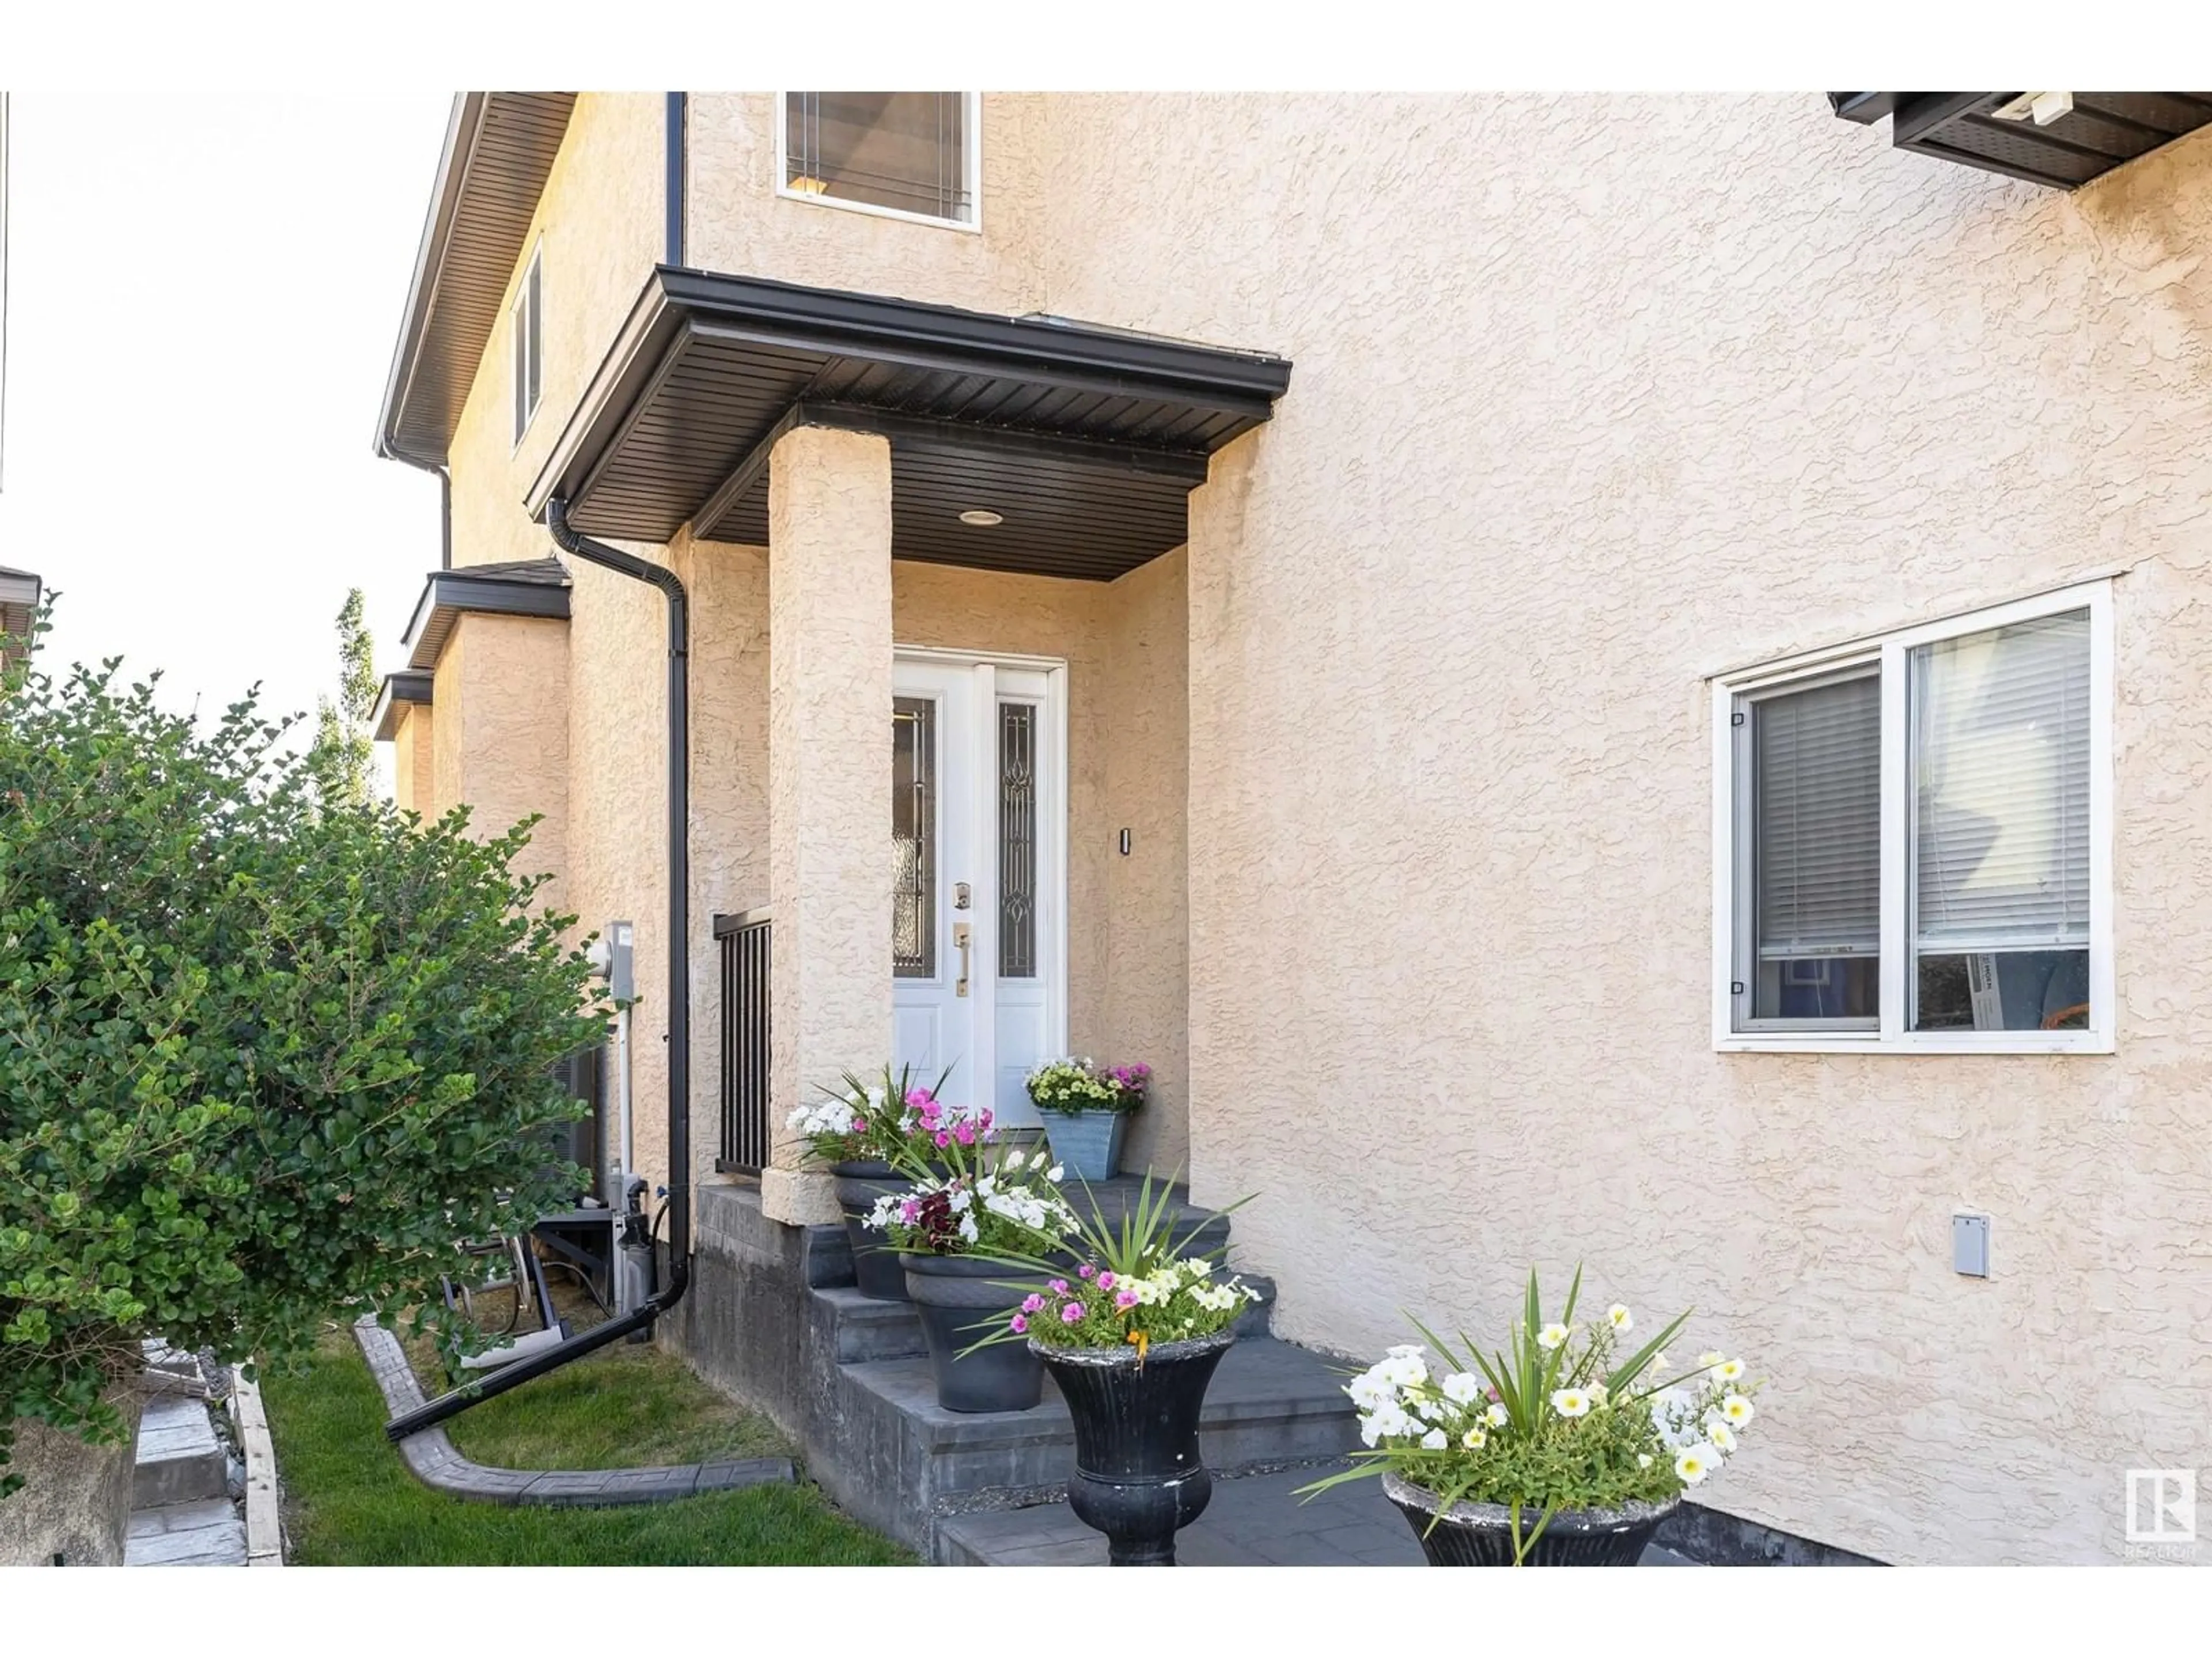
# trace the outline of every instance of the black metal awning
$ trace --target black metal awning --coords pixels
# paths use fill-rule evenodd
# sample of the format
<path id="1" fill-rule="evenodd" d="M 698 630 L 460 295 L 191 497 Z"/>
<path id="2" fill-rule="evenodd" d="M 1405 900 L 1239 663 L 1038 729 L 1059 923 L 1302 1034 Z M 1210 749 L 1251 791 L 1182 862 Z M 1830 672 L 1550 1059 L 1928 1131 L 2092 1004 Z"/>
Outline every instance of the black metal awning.
<path id="1" fill-rule="evenodd" d="M 1187 498 L 1215 449 L 1268 419 L 1291 375 L 1287 360 L 1036 316 L 1007 318 L 890 298 L 662 267 L 655 271 L 528 494 L 533 518 L 557 495 L 575 526 L 596 536 L 665 544 L 688 522 L 701 538 L 759 544 L 767 540 L 768 454 L 776 439 L 795 424 L 830 425 L 878 432 L 891 443 L 894 557 L 1106 580 L 1184 541 Z M 963 522 L 963 513 L 998 515 L 988 526 Z"/>
<path id="2" fill-rule="evenodd" d="M 2046 94 L 1997 92 L 1829 92 L 1827 95 L 1837 116 L 1867 125 L 1890 116 L 1895 147 L 2058 188 L 2074 188 L 2212 122 L 2212 92 L 2080 92 Z M 2053 100 L 2039 114 L 2026 106 L 2036 98 Z"/>

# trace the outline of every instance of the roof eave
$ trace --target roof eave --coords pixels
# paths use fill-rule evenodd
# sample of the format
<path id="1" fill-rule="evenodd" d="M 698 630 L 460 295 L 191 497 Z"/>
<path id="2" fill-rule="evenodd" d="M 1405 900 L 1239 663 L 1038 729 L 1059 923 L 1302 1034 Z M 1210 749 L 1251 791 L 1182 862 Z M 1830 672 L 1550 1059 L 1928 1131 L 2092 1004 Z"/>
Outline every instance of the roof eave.
<path id="1" fill-rule="evenodd" d="M 446 456 L 426 457 L 409 452 L 400 442 L 397 431 L 435 299 L 437 276 L 459 206 L 469 150 L 480 130 L 484 94 L 479 91 L 456 94 L 434 183 L 432 198 L 409 289 L 380 416 L 375 453 L 380 458 L 400 459 L 419 466 L 442 466 Z"/>

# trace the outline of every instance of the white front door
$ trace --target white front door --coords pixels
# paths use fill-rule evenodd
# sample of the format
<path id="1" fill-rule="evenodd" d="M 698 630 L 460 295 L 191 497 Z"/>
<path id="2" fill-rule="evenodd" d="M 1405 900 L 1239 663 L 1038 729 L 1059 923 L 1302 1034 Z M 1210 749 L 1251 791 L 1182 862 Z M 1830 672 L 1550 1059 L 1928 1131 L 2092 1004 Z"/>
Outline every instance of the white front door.
<path id="1" fill-rule="evenodd" d="M 1016 1127 L 1038 1122 L 1024 1086 L 1030 1069 L 1066 1047 L 1066 666 L 1057 663 L 936 651 L 900 651 L 894 674 L 892 788 L 894 1060 L 927 1083 L 949 1069 L 941 1097 L 952 1106 L 991 1105 L 1000 1121 Z"/>

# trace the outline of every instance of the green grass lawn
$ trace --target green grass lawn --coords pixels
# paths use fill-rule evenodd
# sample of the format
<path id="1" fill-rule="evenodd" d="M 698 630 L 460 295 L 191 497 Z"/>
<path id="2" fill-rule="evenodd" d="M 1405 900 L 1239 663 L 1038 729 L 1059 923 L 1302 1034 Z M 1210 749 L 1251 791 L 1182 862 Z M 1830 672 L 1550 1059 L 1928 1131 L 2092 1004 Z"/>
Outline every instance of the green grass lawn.
<path id="1" fill-rule="evenodd" d="M 509 1508 L 452 1498 L 419 1484 L 383 1433 L 386 1407 L 349 1331 L 327 1337 L 301 1376 L 264 1372 L 264 1390 L 285 1499 L 289 1559 L 301 1565 L 898 1565 L 913 1560 L 905 1550 L 838 1514 L 812 1486 L 770 1485 L 663 1504 L 595 1510 Z M 665 1352 L 617 1346 L 468 1412 L 447 1425 L 458 1447 L 476 1461 L 513 1468 L 596 1468 L 778 1454 L 787 1449 L 768 1424 L 730 1405 Z"/>

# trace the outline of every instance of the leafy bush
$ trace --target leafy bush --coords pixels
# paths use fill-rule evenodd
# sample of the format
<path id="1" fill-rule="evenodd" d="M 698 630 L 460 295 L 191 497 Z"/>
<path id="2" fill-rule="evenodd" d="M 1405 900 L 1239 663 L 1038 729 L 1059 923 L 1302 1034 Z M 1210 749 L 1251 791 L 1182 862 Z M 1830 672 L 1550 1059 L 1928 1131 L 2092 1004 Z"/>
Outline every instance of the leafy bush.
<path id="1" fill-rule="evenodd" d="M 573 919 L 528 909 L 543 879 L 512 874 L 530 825 L 479 844 L 458 811 L 438 822 L 335 799 L 324 764 L 286 750 L 286 726 L 264 718 L 250 695 L 204 729 L 157 708 L 151 684 L 121 685 L 115 661 L 55 680 L 18 665 L 0 704 L 0 1469 L 11 1419 L 33 1419 L 99 1440 L 122 1431 L 106 1393 L 139 1365 L 138 1340 L 152 1334 L 232 1358 L 299 1353 L 340 1308 L 435 1309 L 440 1273 L 461 1268 L 457 1240 L 520 1229 L 574 1190 L 552 1139 L 580 1110 L 556 1082 L 552 1066 L 604 1030 L 584 957 L 559 942 Z"/>

